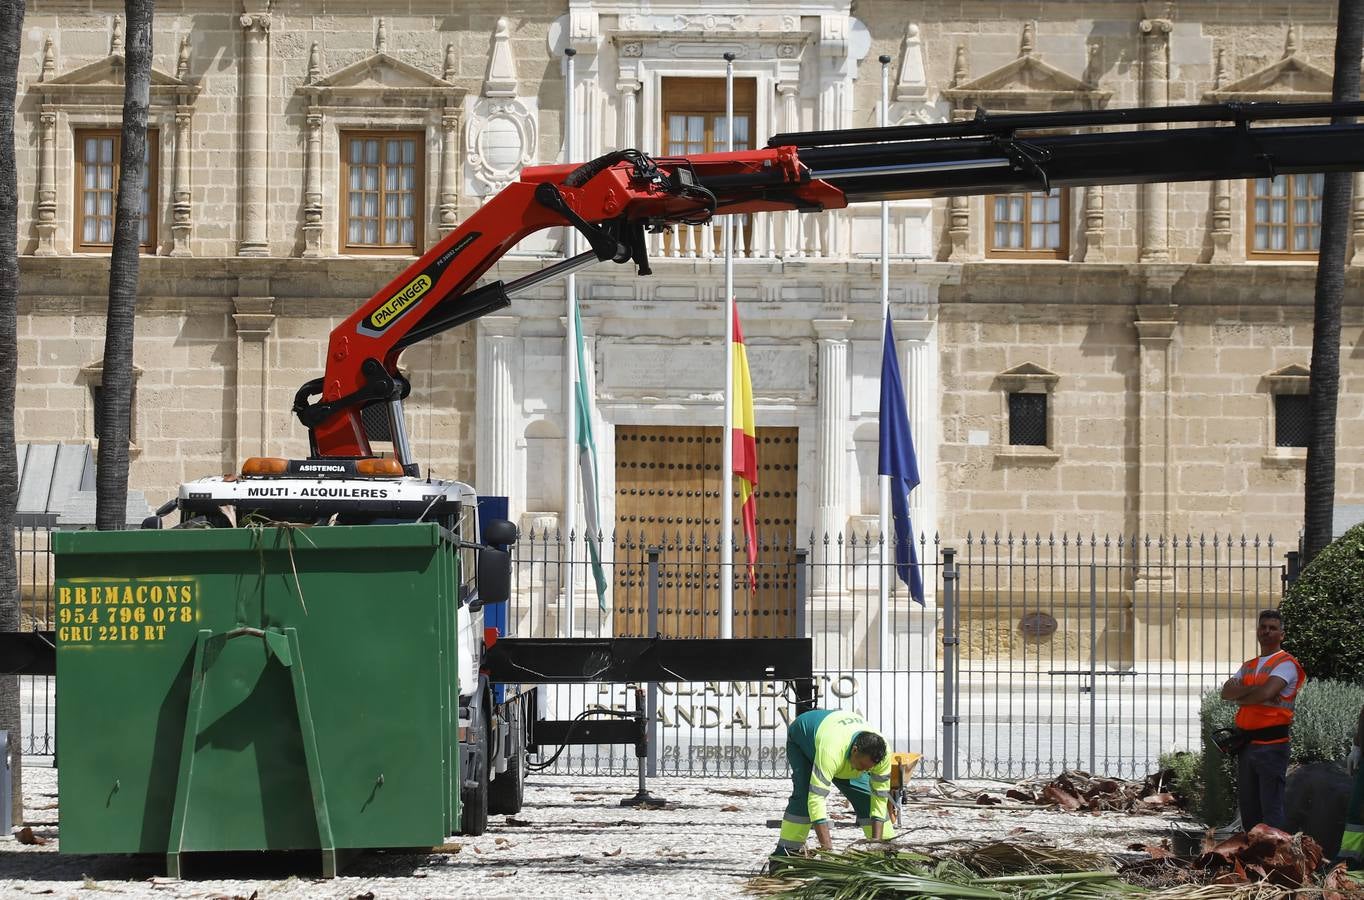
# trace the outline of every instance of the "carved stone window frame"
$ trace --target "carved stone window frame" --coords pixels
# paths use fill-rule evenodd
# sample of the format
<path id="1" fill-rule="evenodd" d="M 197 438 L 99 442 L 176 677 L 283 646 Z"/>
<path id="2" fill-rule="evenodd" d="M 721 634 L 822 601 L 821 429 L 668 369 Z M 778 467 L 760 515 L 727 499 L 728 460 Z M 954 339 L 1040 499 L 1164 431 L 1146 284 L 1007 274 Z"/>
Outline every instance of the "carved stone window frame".
<path id="1" fill-rule="evenodd" d="M 620 31 L 611 34 L 620 66 L 616 89 L 634 103 L 633 94 L 638 93 L 638 124 L 638 144 L 646 151 L 663 147 L 662 120 L 663 78 L 724 77 L 723 53 L 735 53 L 734 77 L 755 80 L 756 94 L 751 145 L 761 147 L 776 130 L 777 87 L 799 81 L 801 59 L 812 35 L 802 31 L 771 31 L 698 33 L 690 31 Z"/>
<path id="2" fill-rule="evenodd" d="M 1019 112 L 1065 110 L 1089 110 L 1105 108 L 1113 93 L 1098 88 L 1093 46 L 1090 50 L 1090 63 L 1081 77 L 1075 77 L 1047 63 L 1036 52 L 1036 25 L 1028 21 L 1022 28 L 1019 55 L 1015 59 L 977 78 L 968 77 L 966 45 L 958 45 L 952 85 L 942 90 L 942 98 L 952 105 L 954 122 L 971 118 L 978 107 L 991 112 Z M 1028 255 L 992 248 L 989 215 L 995 195 L 950 198 L 948 202 L 948 259 L 966 259 L 976 235 L 981 256 L 996 261 L 1012 259 L 1036 263 L 1040 258 L 1074 261 L 1103 260 L 1104 219 L 1102 186 L 1085 189 L 1067 189 L 1064 205 L 1064 254 Z M 1015 83 L 1024 72 L 1030 87 L 1018 88 Z M 982 224 L 973 230 L 972 220 Z"/>
<path id="3" fill-rule="evenodd" d="M 1299 41 L 1296 26 L 1290 24 L 1287 28 L 1283 56 L 1234 81 L 1230 77 L 1231 62 L 1235 55 L 1224 47 L 1218 50 L 1215 67 L 1215 87 L 1203 94 L 1203 103 L 1222 103 L 1326 102 L 1331 99 L 1333 78 L 1331 73 L 1309 62 L 1298 50 Z M 1215 247 L 1213 262 L 1235 262 L 1229 250 L 1233 231 L 1232 212 L 1239 209 L 1244 215 L 1242 222 L 1244 259 L 1249 262 L 1315 264 L 1317 251 L 1280 253 L 1276 251 L 1257 251 L 1254 246 L 1254 179 L 1213 181 L 1213 212 L 1211 218 L 1211 231 Z M 1356 255 L 1361 242 L 1361 218 L 1357 212 L 1353 217 L 1352 231 L 1355 235 Z"/>
<path id="4" fill-rule="evenodd" d="M 88 399 L 83 420 L 84 433 L 89 436 L 89 443 L 98 455 L 99 437 L 96 431 L 96 406 L 98 398 L 98 390 L 102 388 L 103 380 L 103 360 L 97 360 L 82 367 L 79 371 L 79 378 L 86 385 Z M 131 372 L 132 384 L 132 394 L 130 406 L 129 441 L 129 459 L 140 457 L 143 448 L 137 443 L 138 431 L 138 385 L 143 372 L 141 367 L 134 365 Z"/>
<path id="5" fill-rule="evenodd" d="M 346 197 L 329 188 L 340 184 L 344 133 L 356 132 L 421 132 L 425 138 L 422 149 L 421 242 L 416 255 L 421 255 L 455 227 L 457 198 L 455 180 L 459 158 L 459 126 L 466 90 L 393 57 L 381 50 L 324 77 L 320 73 L 316 44 L 310 57 L 308 79 L 296 92 L 304 98 L 305 172 L 302 257 L 349 256 L 341 229 L 341 207 Z M 378 68 L 407 83 L 398 85 L 352 83 Z"/>
<path id="6" fill-rule="evenodd" d="M 1026 362 L 999 373 L 994 380 L 1000 403 L 1000 439 L 995 455 L 996 460 L 1025 464 L 1054 463 L 1060 459 L 1056 435 L 1055 389 L 1060 376 L 1035 363 Z M 1046 446 L 1008 444 L 1010 419 L 1009 396 L 1015 393 L 1030 393 L 1043 394 L 1047 396 Z"/>
<path id="7" fill-rule="evenodd" d="M 1307 365 L 1293 363 L 1267 373 L 1262 377 L 1262 389 L 1265 397 L 1266 411 L 1266 440 L 1262 463 L 1268 467 L 1281 468 L 1305 468 L 1307 447 L 1283 447 L 1276 445 L 1277 415 L 1276 397 L 1283 395 L 1308 395 L 1310 386 L 1310 369 Z"/>
<path id="8" fill-rule="evenodd" d="M 39 169 L 35 256 L 84 253 L 75 249 L 80 242 L 76 232 L 77 160 L 76 132 L 121 129 L 124 91 L 123 78 L 124 57 L 121 48 L 102 59 L 57 76 L 51 42 L 45 45 L 42 75 L 28 90 L 39 97 Z M 177 76 L 152 68 L 147 127 L 156 131 L 157 182 L 150 189 L 151 214 L 154 221 L 155 243 L 143 251 L 150 255 L 189 256 L 191 232 L 190 129 L 199 87 L 185 80 L 188 64 L 188 44 L 182 41 Z"/>

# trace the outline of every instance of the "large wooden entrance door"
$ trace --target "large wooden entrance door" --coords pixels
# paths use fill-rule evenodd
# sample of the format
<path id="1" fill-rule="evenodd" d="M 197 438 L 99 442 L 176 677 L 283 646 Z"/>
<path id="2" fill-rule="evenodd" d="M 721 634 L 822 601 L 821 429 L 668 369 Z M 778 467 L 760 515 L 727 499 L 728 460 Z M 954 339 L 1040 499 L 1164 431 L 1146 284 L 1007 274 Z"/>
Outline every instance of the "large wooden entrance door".
<path id="1" fill-rule="evenodd" d="M 721 503 L 723 435 L 719 427 L 665 426 L 616 426 L 616 534 L 618 543 L 615 594 L 615 633 L 620 636 L 647 635 L 647 547 L 661 546 L 658 632 L 669 637 L 719 637 Z M 797 475 L 797 428 L 757 428 L 759 482 L 756 496 L 759 548 L 755 569 L 756 591 L 750 591 L 736 483 L 733 505 L 735 539 L 739 546 L 734 569 L 734 637 L 786 637 L 795 635 L 795 534 Z"/>

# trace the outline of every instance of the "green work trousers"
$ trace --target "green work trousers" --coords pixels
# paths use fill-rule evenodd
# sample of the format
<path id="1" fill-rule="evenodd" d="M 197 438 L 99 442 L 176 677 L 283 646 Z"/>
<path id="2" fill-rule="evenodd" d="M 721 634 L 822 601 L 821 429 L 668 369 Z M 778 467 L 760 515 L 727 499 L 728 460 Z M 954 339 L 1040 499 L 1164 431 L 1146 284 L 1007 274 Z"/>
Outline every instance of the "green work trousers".
<path id="1" fill-rule="evenodd" d="M 809 815 L 809 790 L 813 762 L 795 742 L 788 740 L 786 747 L 787 759 L 791 769 L 793 787 L 783 819 L 776 854 L 787 855 L 801 851 L 804 847 L 812 825 Z M 871 792 L 869 778 L 865 772 L 853 779 L 832 778 L 832 783 L 850 802 L 867 838 L 872 838 L 872 821 L 870 817 Z M 886 820 L 883 824 L 882 837 L 889 840 L 894 834 L 894 827 Z"/>

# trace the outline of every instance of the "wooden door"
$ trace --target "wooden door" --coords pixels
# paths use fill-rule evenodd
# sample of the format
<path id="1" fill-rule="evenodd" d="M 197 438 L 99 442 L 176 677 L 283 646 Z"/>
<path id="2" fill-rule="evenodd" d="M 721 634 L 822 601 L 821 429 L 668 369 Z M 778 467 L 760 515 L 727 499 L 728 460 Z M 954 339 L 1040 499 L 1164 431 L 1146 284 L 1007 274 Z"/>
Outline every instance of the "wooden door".
<path id="1" fill-rule="evenodd" d="M 722 433 L 719 427 L 669 426 L 617 426 L 616 431 L 616 491 L 617 581 L 615 588 L 615 634 L 623 636 L 648 634 L 648 546 L 661 547 L 658 631 L 668 637 L 717 637 L 719 632 L 722 453 Z M 795 428 L 758 428 L 759 481 L 756 496 L 759 545 L 754 572 L 757 591 L 751 591 L 742 549 L 745 545 L 736 486 L 734 500 L 734 532 L 740 550 L 734 572 L 734 636 L 792 636 L 795 632 L 795 528 L 798 446 Z"/>

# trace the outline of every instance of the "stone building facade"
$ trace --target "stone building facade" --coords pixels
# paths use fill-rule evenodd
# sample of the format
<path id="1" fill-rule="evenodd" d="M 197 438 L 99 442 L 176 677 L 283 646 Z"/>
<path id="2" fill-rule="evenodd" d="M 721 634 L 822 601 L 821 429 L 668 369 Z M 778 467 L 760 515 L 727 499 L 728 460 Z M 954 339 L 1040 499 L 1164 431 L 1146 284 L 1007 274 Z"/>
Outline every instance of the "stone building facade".
<path id="1" fill-rule="evenodd" d="M 322 372 L 327 332 L 528 165 L 587 158 L 624 145 L 659 153 L 718 140 L 712 89 L 732 52 L 750 147 L 784 131 L 874 126 L 887 55 L 891 123 L 950 121 L 975 109 L 1032 110 L 1329 97 L 1334 2 L 1266 3 L 1151 5 L 1096 2 L 754 0 L 740 13 L 731 4 L 541 0 L 473 6 L 411 2 L 399 14 L 377 15 L 371 3 L 244 0 L 222 7 L 189 1 L 157 14 L 151 120 L 155 132 L 138 335 L 132 484 L 156 503 L 186 479 L 233 470 L 245 456 L 305 454 L 306 435 L 289 410 L 298 387 Z M 1305 456 L 1286 420 L 1300 411 L 1312 345 L 1312 182 L 1283 185 L 1225 182 L 1065 191 L 1066 196 L 894 202 L 890 207 L 891 295 L 924 483 L 915 495 L 916 525 L 951 537 L 982 531 L 1297 533 Z M 879 207 L 867 206 L 813 216 L 771 215 L 739 228 L 736 291 L 753 368 L 758 422 L 782 454 L 764 527 L 839 534 L 875 523 L 879 329 Z M 121 4 L 31 1 L 25 27 L 17 124 L 22 288 L 18 432 L 25 442 L 93 442 L 107 279 L 101 203 L 121 104 Z M 407 351 L 409 433 L 424 469 L 508 497 L 521 523 L 554 524 L 563 505 L 565 287 L 554 281 L 506 311 Z M 591 268 L 576 279 L 592 364 L 606 519 L 623 526 L 616 486 L 636 442 L 720 424 L 724 324 L 718 231 L 697 226 L 653 239 L 654 276 L 640 279 L 625 267 Z M 1364 202 L 1357 200 L 1343 333 L 1338 492 L 1340 503 L 1364 502 L 1363 316 Z M 565 251 L 556 231 L 530 238 L 489 275 L 507 281 L 540 268 Z M 566 48 L 574 47 L 574 127 L 566 138 Z M 710 519 L 676 507 L 679 523 Z"/>

